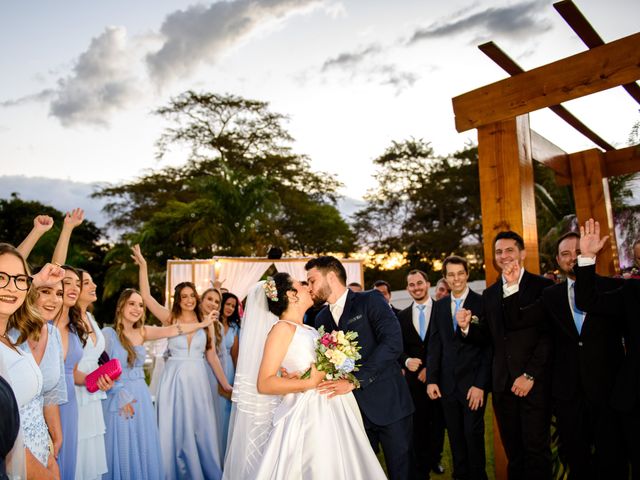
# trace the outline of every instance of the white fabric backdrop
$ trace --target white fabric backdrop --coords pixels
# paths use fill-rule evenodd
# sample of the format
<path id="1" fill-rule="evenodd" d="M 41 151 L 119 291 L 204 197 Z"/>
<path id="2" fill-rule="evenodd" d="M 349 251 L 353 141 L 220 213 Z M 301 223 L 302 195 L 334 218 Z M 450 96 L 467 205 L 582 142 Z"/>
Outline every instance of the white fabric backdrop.
<path id="1" fill-rule="evenodd" d="M 275 267 L 278 272 L 285 272 L 295 279 L 299 281 L 306 280 L 306 271 L 304 267 L 307 261 L 308 260 L 303 260 L 298 262 L 296 261 L 279 262 L 277 261 L 274 262 Z"/>
<path id="2" fill-rule="evenodd" d="M 222 286 L 228 289 L 242 300 L 246 297 L 250 288 L 258 282 L 266 270 L 270 267 L 270 263 L 266 262 L 255 262 L 231 261 L 219 260 L 219 269 L 217 273 L 217 278 L 222 282 Z"/>

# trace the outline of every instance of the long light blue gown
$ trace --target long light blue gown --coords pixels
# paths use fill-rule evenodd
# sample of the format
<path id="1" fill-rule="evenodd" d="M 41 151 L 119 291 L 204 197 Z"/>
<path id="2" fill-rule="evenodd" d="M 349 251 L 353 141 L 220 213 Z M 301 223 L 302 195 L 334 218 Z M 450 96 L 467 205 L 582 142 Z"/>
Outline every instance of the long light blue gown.
<path id="1" fill-rule="evenodd" d="M 206 335 L 203 330 L 198 330 L 193 336 L 189 347 L 186 334 L 172 338 L 168 341 L 170 356 L 167 361 L 158 387 L 157 400 L 157 414 L 160 437 L 160 443 L 166 479 L 216 480 L 222 477 L 218 432 L 218 420 L 215 412 L 213 391 L 217 388 L 217 384 L 205 359 Z"/>
<path id="2" fill-rule="evenodd" d="M 235 374 L 235 367 L 231 356 L 231 352 L 236 336 L 239 335 L 238 328 L 235 324 L 231 324 L 229 328 L 222 338 L 220 350 L 220 357 L 225 376 L 230 384 L 233 385 Z M 221 446 L 223 453 L 223 459 L 226 451 L 232 404 L 232 401 L 219 394 L 221 421 Z"/>
<path id="3" fill-rule="evenodd" d="M 121 364 L 123 373 L 103 401 L 103 412 L 106 429 L 105 441 L 108 473 L 102 475 L 103 480 L 115 479 L 120 480 L 136 479 L 159 480 L 165 478 L 160 453 L 160 444 L 154 409 L 149 391 L 145 379 L 143 368 L 146 353 L 144 346 L 135 346 L 136 358 L 133 367 L 129 366 L 126 351 L 120 342 L 114 329 L 107 327 L 102 330 L 105 340 L 105 350 L 111 359 L 117 358 Z M 134 400 L 134 417 L 127 419 L 120 414 L 120 408 Z"/>
<path id="4" fill-rule="evenodd" d="M 60 406 L 60 413 L 62 428 L 63 442 L 58 457 L 58 462 L 60 470 L 60 478 L 63 480 L 71 480 L 75 479 L 77 455 L 78 431 L 78 410 L 73 373 L 75 367 L 82 357 L 83 351 L 81 342 L 77 334 L 73 332 L 69 332 L 67 353 L 64 361 L 65 377 L 68 401 Z"/>

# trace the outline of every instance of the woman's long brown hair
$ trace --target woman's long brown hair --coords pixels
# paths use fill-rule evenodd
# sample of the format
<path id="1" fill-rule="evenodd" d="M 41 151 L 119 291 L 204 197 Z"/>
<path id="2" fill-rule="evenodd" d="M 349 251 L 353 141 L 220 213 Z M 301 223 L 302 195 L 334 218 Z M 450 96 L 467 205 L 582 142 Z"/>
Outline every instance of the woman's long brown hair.
<path id="1" fill-rule="evenodd" d="M 127 362 L 129 367 L 133 367 L 137 356 L 134 346 L 124 332 L 123 311 L 126 303 L 133 294 L 141 295 L 138 291 L 132 288 L 126 288 L 120 295 L 117 302 L 115 318 L 114 324 L 116 333 L 121 344 L 127 353 Z M 141 317 L 133 326 L 134 329 L 143 328 L 145 320 L 146 306 L 145 306 Z"/>
<path id="2" fill-rule="evenodd" d="M 191 288 L 195 294 L 196 302 L 194 311 L 196 315 L 198 322 L 202 323 L 203 321 L 200 302 L 200 298 L 197 292 L 195 285 L 191 282 L 181 282 L 175 286 L 170 319 L 172 324 L 176 323 L 178 318 L 183 314 L 182 309 L 180 305 L 181 293 L 184 288 Z M 211 349 L 211 339 L 208 328 L 205 328 L 206 342 L 206 350 Z"/>
<path id="3" fill-rule="evenodd" d="M 73 307 L 69 308 L 69 330 L 77 334 L 81 342 L 83 347 L 86 345 L 87 339 L 89 334 L 82 319 L 80 307 L 78 307 L 76 303 Z M 62 269 L 69 270 L 79 277 L 80 285 L 82 285 L 83 276 L 81 271 L 69 265 L 63 265 Z"/>
<path id="4" fill-rule="evenodd" d="M 16 344 L 14 344 L 9 340 L 12 345 L 20 345 L 29 338 L 36 341 L 39 340 L 41 331 L 44 324 L 44 320 L 35 305 L 35 300 L 37 297 L 37 292 L 35 288 L 30 287 L 22 304 L 8 319 L 7 327 L 7 331 L 14 328 L 18 330 L 19 334 Z M 6 254 L 15 256 L 22 262 L 26 275 L 31 275 L 30 270 L 27 263 L 22 255 L 16 248 L 9 244 L 5 243 L 0 243 L 0 255 Z"/>

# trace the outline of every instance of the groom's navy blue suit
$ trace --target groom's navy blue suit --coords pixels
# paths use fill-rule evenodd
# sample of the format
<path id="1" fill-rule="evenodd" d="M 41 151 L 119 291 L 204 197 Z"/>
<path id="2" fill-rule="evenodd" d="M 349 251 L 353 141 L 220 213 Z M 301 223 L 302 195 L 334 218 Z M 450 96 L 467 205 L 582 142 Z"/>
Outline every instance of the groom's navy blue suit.
<path id="1" fill-rule="evenodd" d="M 401 330 L 398 321 L 381 293 L 376 290 L 364 292 L 348 292 L 342 315 L 337 326 L 327 306 L 317 315 L 315 323 L 316 328 L 323 326 L 326 331 L 340 330 L 357 332 L 361 356 L 359 371 L 354 374 L 362 386 L 353 392 L 364 418 L 365 427 L 373 448 L 377 451 L 379 441 L 382 446 L 390 479 L 408 479 L 410 474 L 411 436 L 412 415 L 414 408 L 409 391 L 398 364 L 398 358 L 403 350 Z"/>

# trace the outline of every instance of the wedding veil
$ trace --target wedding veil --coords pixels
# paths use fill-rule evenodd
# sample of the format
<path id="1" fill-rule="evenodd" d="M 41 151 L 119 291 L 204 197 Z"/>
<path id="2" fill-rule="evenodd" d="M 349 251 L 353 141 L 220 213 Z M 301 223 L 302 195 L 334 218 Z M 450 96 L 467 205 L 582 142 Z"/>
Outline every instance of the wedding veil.
<path id="1" fill-rule="evenodd" d="M 252 479 L 259 464 L 272 427 L 272 419 L 274 408 L 282 401 L 280 396 L 258 394 L 257 389 L 257 378 L 267 335 L 278 318 L 268 310 L 267 298 L 261 281 L 252 288 L 248 295 L 239 341 L 239 351 L 236 372 L 233 385 L 232 408 L 223 478 L 237 480 Z"/>

